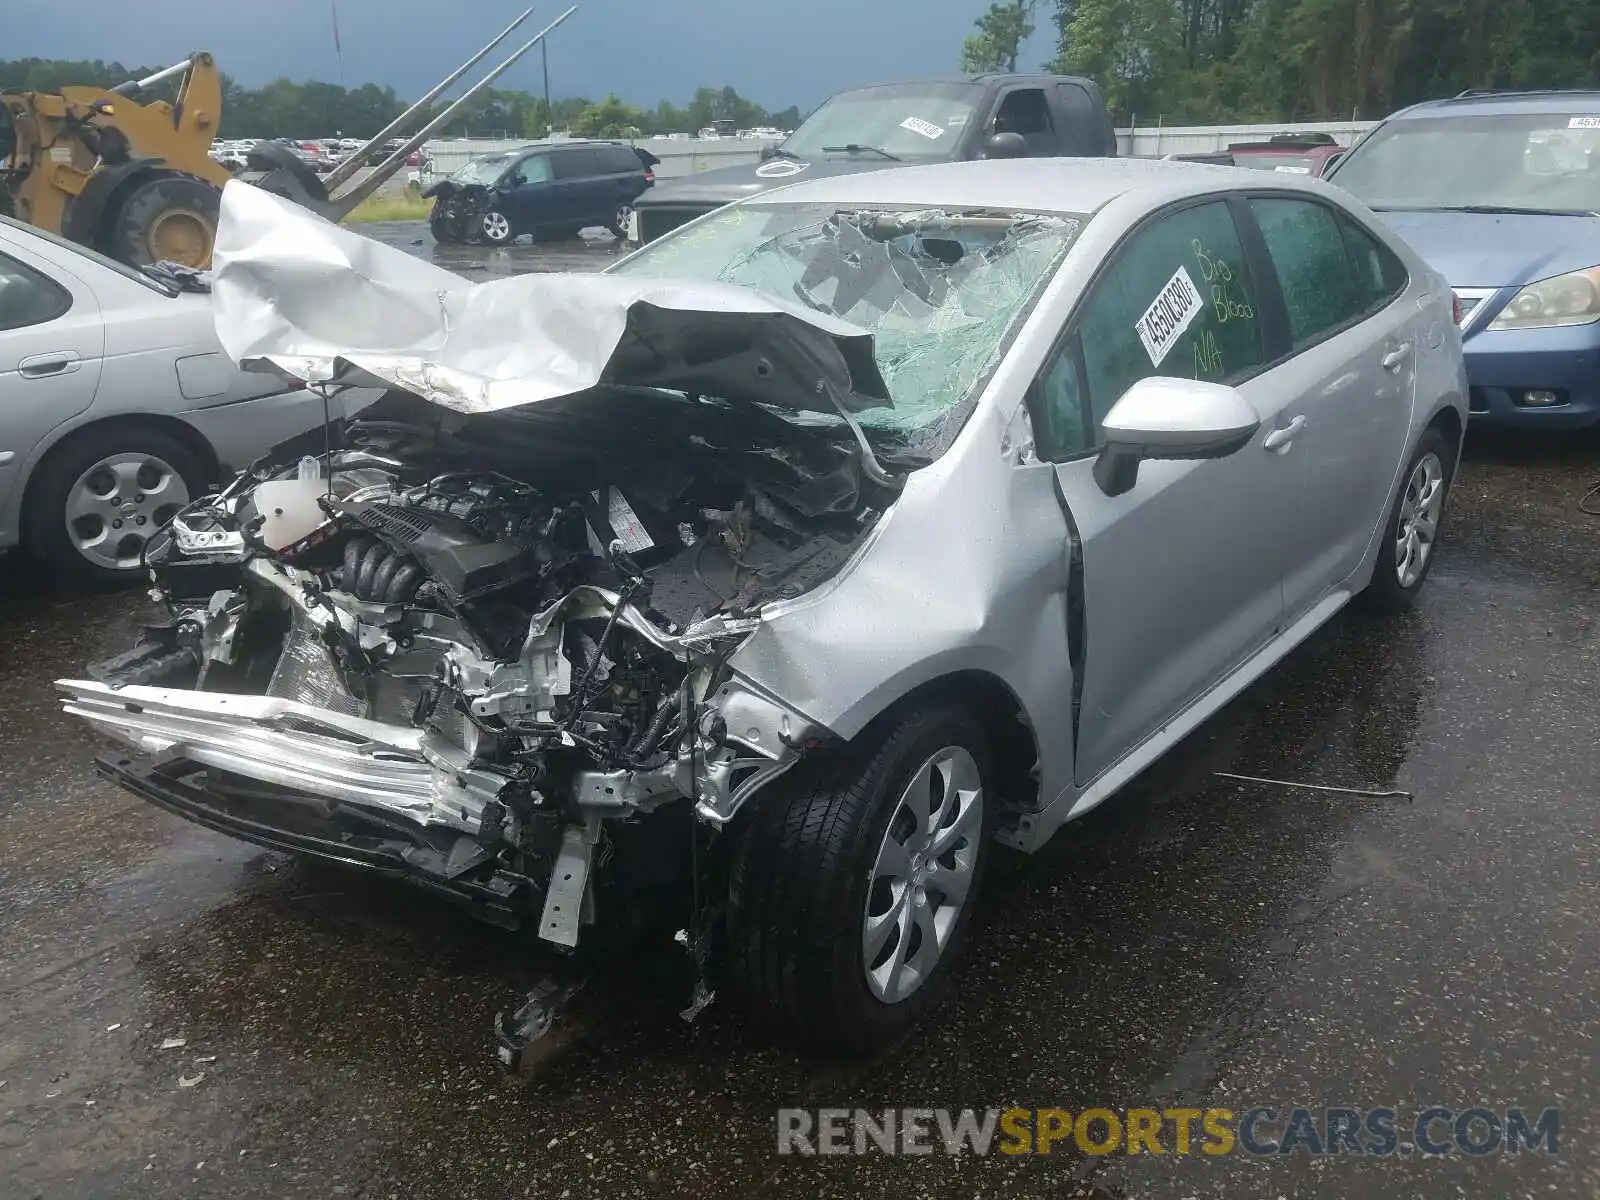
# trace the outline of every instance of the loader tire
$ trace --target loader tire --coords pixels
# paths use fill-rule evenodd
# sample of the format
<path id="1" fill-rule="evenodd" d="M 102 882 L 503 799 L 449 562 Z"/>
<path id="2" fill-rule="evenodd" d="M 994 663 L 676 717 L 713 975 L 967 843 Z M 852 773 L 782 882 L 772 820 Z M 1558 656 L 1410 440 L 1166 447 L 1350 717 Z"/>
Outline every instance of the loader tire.
<path id="1" fill-rule="evenodd" d="M 210 265 L 220 206 L 220 190 L 198 177 L 172 171 L 160 171 L 142 176 L 120 195 L 107 221 L 107 252 L 114 258 L 134 266 L 142 266 L 165 260 L 200 269 Z"/>

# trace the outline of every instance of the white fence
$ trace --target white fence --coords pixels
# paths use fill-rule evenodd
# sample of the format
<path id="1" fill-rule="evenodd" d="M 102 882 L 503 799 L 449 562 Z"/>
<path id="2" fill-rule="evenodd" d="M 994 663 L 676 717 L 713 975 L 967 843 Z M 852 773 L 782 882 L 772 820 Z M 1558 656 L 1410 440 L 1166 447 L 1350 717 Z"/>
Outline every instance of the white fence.
<path id="1" fill-rule="evenodd" d="M 1125 156 L 1160 157 L 1175 153 L 1206 153 L 1224 150 L 1230 143 L 1263 140 L 1278 132 L 1327 133 L 1345 147 L 1377 122 L 1342 122 L 1338 123 L 1299 123 L 1272 125 L 1164 126 L 1141 126 L 1117 131 L 1119 152 Z"/>
<path id="2" fill-rule="evenodd" d="M 1141 126 L 1117 130 L 1119 152 L 1125 156 L 1158 157 L 1174 153 L 1204 153 L 1224 150 L 1229 143 L 1265 139 L 1273 134 L 1287 131 L 1328 133 L 1344 146 L 1371 127 L 1373 122 L 1266 124 L 1260 125 L 1178 126 Z M 655 170 L 658 178 L 669 179 L 723 167 L 757 163 L 763 146 L 775 143 L 753 138 L 697 139 L 648 138 L 634 142 L 662 160 Z M 473 157 L 539 144 L 542 139 L 440 139 L 427 144 L 435 174 L 451 174 Z"/>

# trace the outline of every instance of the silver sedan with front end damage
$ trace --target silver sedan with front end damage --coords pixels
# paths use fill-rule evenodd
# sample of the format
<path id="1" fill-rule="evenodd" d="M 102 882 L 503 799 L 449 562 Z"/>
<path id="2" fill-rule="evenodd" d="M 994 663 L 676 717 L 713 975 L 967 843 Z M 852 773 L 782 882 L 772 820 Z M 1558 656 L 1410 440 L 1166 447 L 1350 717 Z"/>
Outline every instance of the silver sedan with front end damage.
<path id="1" fill-rule="evenodd" d="M 1352 600 L 1386 611 L 1409 606 L 1430 569 L 1467 412 L 1460 346 L 1446 284 L 1350 197 L 1315 181 L 1178 163 L 1028 160 L 931 166 L 803 183 L 702 217 L 597 276 L 534 275 L 473 285 L 235 182 L 226 189 L 216 282 L 219 332 L 230 354 L 327 389 L 384 386 L 386 398 L 330 433 L 327 453 L 269 465 L 188 507 L 148 557 L 171 619 L 83 680 L 61 682 L 67 708 L 130 747 L 101 768 L 154 803 L 239 837 L 401 874 L 561 947 L 664 896 L 697 967 L 726 974 L 825 1045 L 866 1051 L 891 1041 L 934 1002 L 970 933 L 972 898 L 996 842 L 1030 852 L 1124 784 Z"/>

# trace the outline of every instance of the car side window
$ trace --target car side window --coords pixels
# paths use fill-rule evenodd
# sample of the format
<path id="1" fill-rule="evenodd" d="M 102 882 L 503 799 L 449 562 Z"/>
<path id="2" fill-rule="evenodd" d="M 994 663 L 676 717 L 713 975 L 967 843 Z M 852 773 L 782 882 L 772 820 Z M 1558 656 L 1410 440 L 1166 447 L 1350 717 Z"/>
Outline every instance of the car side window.
<path id="1" fill-rule="evenodd" d="M 0 331 L 15 329 L 43 323 L 60 317 L 71 308 L 71 294 L 47 276 L 7 255 L 0 253 Z"/>
<path id="2" fill-rule="evenodd" d="M 1354 271 L 1357 294 L 1364 308 L 1369 310 L 1381 307 L 1405 290 L 1409 282 L 1409 274 L 1403 262 L 1374 236 L 1351 219 L 1341 218 L 1340 223 Z"/>
<path id="3" fill-rule="evenodd" d="M 628 147 L 608 147 L 601 151 L 601 167 L 604 173 L 615 174 L 642 172 L 642 162 Z"/>
<path id="4" fill-rule="evenodd" d="M 523 158 L 518 165 L 517 171 L 521 176 L 524 183 L 532 184 L 548 182 L 551 177 L 550 155 L 545 154 L 535 154 Z"/>
<path id="5" fill-rule="evenodd" d="M 553 155 L 555 178 L 560 179 L 582 178 L 595 174 L 595 155 L 592 150 L 582 149 L 569 149 Z"/>
<path id="6" fill-rule="evenodd" d="M 1248 201 L 1273 264 L 1287 311 L 1293 347 L 1297 351 L 1338 328 L 1357 321 L 1369 307 L 1368 299 L 1360 293 L 1336 214 L 1324 204 L 1295 198 L 1259 197 Z"/>
<path id="7" fill-rule="evenodd" d="M 1036 383 L 1032 397 L 1037 448 L 1042 458 L 1058 461 L 1087 452 L 1100 444 L 1102 421 L 1118 399 L 1138 380 L 1154 375 L 1233 383 L 1264 364 L 1263 341 L 1257 317 L 1257 299 L 1233 216 L 1226 202 L 1214 201 L 1179 210 L 1137 230 L 1119 247 L 1079 308 L 1072 331 Z"/>

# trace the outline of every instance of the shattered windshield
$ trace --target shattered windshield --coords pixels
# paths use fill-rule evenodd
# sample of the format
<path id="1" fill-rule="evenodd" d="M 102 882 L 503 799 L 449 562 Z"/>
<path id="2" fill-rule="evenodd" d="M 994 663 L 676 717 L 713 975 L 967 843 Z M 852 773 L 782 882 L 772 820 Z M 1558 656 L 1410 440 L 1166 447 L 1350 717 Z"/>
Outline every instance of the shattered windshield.
<path id="1" fill-rule="evenodd" d="M 465 184 L 474 184 L 488 186 L 494 184 L 504 172 L 510 161 L 511 155 L 498 155 L 481 157 L 470 160 L 451 177 L 454 182 Z"/>
<path id="2" fill-rule="evenodd" d="M 956 83 L 911 83 L 875 86 L 839 93 L 823 104 L 781 146 L 787 153 L 803 158 L 885 153 L 906 161 L 952 160 L 984 94 L 978 84 Z M 874 149 L 851 151 L 850 145 Z"/>
<path id="3" fill-rule="evenodd" d="M 860 424 L 911 446 L 942 442 L 943 429 L 965 417 L 965 407 L 998 364 L 1014 331 L 1078 234 L 1084 218 L 1076 215 L 999 213 L 964 210 L 840 210 L 834 205 L 733 205 L 649 245 L 614 268 L 615 274 L 739 284 L 848 321 L 873 334 L 876 359 L 894 404 L 858 413 Z M 783 418 L 805 423 L 833 421 L 829 416 L 781 410 Z"/>

